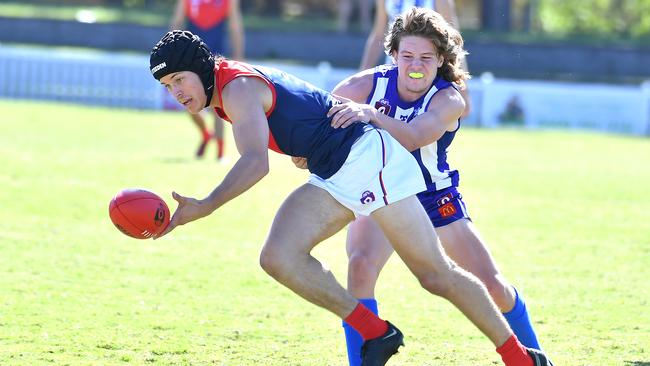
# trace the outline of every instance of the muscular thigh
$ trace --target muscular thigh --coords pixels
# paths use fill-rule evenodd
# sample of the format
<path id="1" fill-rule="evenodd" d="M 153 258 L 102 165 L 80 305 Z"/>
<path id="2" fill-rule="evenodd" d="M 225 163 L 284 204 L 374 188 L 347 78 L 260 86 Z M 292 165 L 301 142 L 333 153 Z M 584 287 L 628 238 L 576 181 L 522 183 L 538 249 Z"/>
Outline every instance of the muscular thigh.
<path id="1" fill-rule="evenodd" d="M 287 246 L 293 251 L 302 251 L 309 252 L 317 244 L 339 231 L 354 218 L 353 213 L 339 203 L 326 191 L 310 184 L 305 184 L 291 193 L 281 206 L 274 219 L 267 241 L 267 245 L 282 246 Z"/>
<path id="2" fill-rule="evenodd" d="M 438 234 L 445 250 L 450 257 L 463 268 L 480 278 L 483 279 L 496 275 L 498 270 L 491 256 L 487 247 L 482 240 L 478 232 L 472 222 L 467 219 L 460 219 L 450 224 L 435 228 Z"/>
<path id="3" fill-rule="evenodd" d="M 379 224 L 395 250 L 412 272 L 418 275 L 435 272 L 447 268 L 451 265 L 442 248 L 429 218 L 419 201 L 412 196 L 373 212 L 372 216 Z"/>

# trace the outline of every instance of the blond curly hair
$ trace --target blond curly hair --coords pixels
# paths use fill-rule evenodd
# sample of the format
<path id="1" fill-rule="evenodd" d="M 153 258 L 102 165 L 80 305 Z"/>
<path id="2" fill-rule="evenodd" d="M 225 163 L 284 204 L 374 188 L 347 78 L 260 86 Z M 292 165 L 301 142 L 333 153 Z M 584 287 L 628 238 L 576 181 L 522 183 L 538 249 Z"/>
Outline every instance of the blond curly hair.
<path id="1" fill-rule="evenodd" d="M 459 32 L 455 29 L 438 13 L 431 9 L 415 7 L 396 17 L 386 36 L 384 46 L 386 53 L 390 55 L 397 51 L 402 38 L 408 36 L 419 36 L 431 40 L 436 50 L 438 55 L 443 57 L 443 64 L 438 68 L 438 72 L 444 79 L 457 84 L 462 87 L 466 80 L 470 78 L 470 74 L 461 68 L 461 58 L 467 54 L 463 47 L 464 42 L 462 37 Z"/>

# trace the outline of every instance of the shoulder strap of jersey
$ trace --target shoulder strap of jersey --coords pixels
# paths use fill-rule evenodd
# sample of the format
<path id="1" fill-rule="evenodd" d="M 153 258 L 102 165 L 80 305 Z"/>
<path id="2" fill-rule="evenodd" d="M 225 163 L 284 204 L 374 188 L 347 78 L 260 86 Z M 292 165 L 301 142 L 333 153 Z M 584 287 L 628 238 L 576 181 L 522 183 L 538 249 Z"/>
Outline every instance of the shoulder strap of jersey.
<path id="1" fill-rule="evenodd" d="M 249 65 L 243 62 L 226 59 L 220 59 L 215 63 L 216 86 L 220 105 L 223 105 L 222 92 L 226 85 L 237 77 L 255 77 L 259 78 L 265 82 L 273 94 L 273 103 L 270 109 L 266 112 L 267 117 L 271 114 L 275 106 L 276 100 L 276 93 L 274 85 L 263 75 L 258 72 Z M 222 108 L 218 108 L 214 107 L 220 117 L 232 122 L 225 113 Z"/>
<path id="2" fill-rule="evenodd" d="M 432 98 L 438 91 L 451 87 L 458 89 L 455 84 L 439 76 L 438 76 L 434 82 L 430 89 L 425 96 L 423 100 L 424 111 L 428 110 L 429 105 Z"/>
<path id="3" fill-rule="evenodd" d="M 373 75 L 373 86 L 371 92 L 368 96 L 366 103 L 370 104 L 374 101 L 378 101 L 386 96 L 387 88 L 389 82 L 391 77 L 395 74 L 395 70 L 397 69 L 396 65 L 380 65 L 375 67 Z"/>

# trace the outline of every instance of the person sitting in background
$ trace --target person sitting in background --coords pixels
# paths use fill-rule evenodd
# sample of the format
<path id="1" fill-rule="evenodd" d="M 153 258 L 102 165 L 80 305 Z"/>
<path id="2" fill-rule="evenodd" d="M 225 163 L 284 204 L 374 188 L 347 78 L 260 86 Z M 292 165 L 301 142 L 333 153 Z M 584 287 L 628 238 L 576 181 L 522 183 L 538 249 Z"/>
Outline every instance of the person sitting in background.
<path id="1" fill-rule="evenodd" d="M 226 33 L 228 33 L 230 41 L 229 45 L 232 57 L 241 61 L 244 57 L 244 38 L 243 23 L 240 8 L 239 0 L 177 0 L 174 13 L 171 20 L 170 29 L 186 29 L 200 36 L 213 52 L 226 53 Z M 214 137 L 217 147 L 217 159 L 220 160 L 224 154 L 224 124 L 221 118 L 213 113 L 214 121 L 214 129 L 212 134 L 207 127 L 203 112 L 198 114 L 190 114 L 191 119 L 200 132 L 201 136 L 201 141 L 195 154 L 198 158 L 202 157 L 210 140 Z"/>

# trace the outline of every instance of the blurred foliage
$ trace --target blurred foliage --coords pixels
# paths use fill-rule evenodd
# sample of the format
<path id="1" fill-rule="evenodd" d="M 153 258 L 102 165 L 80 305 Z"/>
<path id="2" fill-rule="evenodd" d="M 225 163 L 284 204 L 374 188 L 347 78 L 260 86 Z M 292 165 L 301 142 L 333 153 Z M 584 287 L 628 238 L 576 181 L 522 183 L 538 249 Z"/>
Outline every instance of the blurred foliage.
<path id="1" fill-rule="evenodd" d="M 650 1 L 646 0 L 588 0 L 578 1 L 556 0 L 538 0 L 539 4 L 538 11 L 539 26 L 543 32 L 553 34 L 561 34 L 615 36 L 627 38 L 632 38 L 644 36 L 650 36 Z"/>

